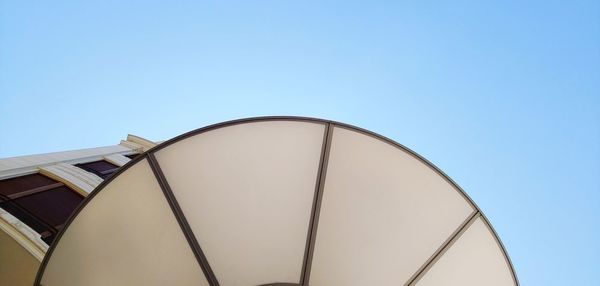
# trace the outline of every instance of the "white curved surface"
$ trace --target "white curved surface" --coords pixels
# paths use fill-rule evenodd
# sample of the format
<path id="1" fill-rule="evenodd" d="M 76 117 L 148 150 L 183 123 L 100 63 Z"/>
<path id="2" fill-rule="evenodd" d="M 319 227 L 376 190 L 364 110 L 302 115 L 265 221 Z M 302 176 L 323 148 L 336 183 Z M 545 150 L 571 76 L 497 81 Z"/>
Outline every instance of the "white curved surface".
<path id="1" fill-rule="evenodd" d="M 305 120 L 260 120 L 220 126 L 176 140 L 155 151 L 156 160 L 220 286 L 249 286 L 273 283 L 298 283 L 301 278 L 322 155 L 326 154 L 317 228 L 308 282 L 313 286 L 406 285 L 413 276 L 418 278 L 408 285 L 516 285 L 511 269 L 494 234 L 478 216 L 478 211 L 458 188 L 434 168 L 407 150 L 380 138 L 349 127 L 329 124 L 328 152 L 323 153 L 328 122 Z M 50 257 L 42 278 L 43 286 L 73 285 L 209 285 L 146 160 L 144 158 L 111 180 L 88 204 L 68 227 Z"/>
<path id="2" fill-rule="evenodd" d="M 147 286 L 182 285 L 208 285 L 204 276 L 192 253 L 180 228 L 146 160 L 139 162 L 111 182 L 82 210 L 71 224 L 52 253 L 52 259 L 45 270 L 41 284 L 45 286 L 52 285 L 72 286 L 141 285 Z"/>

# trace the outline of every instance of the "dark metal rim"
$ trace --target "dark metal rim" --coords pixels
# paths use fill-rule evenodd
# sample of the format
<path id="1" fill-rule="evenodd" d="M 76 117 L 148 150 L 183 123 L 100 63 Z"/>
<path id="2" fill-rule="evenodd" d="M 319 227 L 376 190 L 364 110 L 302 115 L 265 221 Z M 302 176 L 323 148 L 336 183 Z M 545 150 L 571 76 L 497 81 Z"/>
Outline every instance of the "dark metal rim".
<path id="1" fill-rule="evenodd" d="M 223 122 L 210 125 L 184 133 L 166 141 L 148 150 L 119 168 L 115 173 L 97 186 L 83 201 L 73 212 L 57 235 L 44 257 L 36 275 L 34 286 L 40 285 L 41 279 L 54 250 L 65 232 L 73 221 L 81 211 L 102 189 L 123 172 L 138 162 L 148 157 L 148 154 L 153 154 L 162 149 L 187 138 L 220 128 L 241 124 L 266 121 L 295 121 L 317 123 L 324 124 L 330 128 L 336 127 L 343 128 L 358 132 L 369 136 L 389 144 L 408 153 L 440 175 L 452 185 L 455 190 L 459 192 L 481 217 L 493 235 L 498 245 L 502 251 L 505 259 L 511 271 L 512 277 L 516 285 L 520 285 L 512 262 L 504 245 L 493 227 L 487 218 L 480 209 L 464 190 L 444 172 L 428 160 L 409 148 L 387 137 L 359 127 L 348 124 L 335 121 L 309 117 L 295 116 L 263 116 L 238 119 Z M 300 275 L 304 278 L 304 273 Z M 317 172 L 321 173 L 322 169 Z"/>

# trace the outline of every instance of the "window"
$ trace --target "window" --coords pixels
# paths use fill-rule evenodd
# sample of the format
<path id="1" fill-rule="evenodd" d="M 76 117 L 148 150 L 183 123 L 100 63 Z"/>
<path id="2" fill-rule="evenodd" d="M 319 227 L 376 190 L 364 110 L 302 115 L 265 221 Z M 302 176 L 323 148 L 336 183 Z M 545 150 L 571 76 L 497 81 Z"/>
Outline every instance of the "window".
<path id="1" fill-rule="evenodd" d="M 14 216 L 40 234 L 43 240 L 49 244 L 53 241 L 57 232 L 61 229 L 68 218 L 75 209 L 82 201 L 83 197 L 63 184 L 40 174 L 33 174 L 0 181 L 0 207 Z"/>
<path id="2" fill-rule="evenodd" d="M 142 154 L 137 154 L 137 153 L 135 154 L 126 155 L 124 156 L 132 160 Z"/>
<path id="3" fill-rule="evenodd" d="M 75 166 L 80 168 L 86 171 L 93 173 L 97 175 L 103 179 L 107 178 L 118 170 L 119 166 L 117 166 L 104 160 L 99 160 L 101 161 L 96 161 L 92 162 L 79 164 L 75 165 Z"/>

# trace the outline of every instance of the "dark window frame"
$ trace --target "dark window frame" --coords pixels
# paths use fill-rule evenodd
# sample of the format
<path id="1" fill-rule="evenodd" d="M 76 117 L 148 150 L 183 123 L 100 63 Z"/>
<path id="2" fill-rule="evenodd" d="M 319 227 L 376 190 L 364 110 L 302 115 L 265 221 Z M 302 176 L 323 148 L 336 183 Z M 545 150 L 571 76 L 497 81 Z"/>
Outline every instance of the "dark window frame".
<path id="1" fill-rule="evenodd" d="M 136 153 L 132 154 L 124 155 L 126 157 L 130 159 L 131 160 L 132 160 L 141 155 L 140 153 Z"/>
<path id="2" fill-rule="evenodd" d="M 0 207 L 15 217 L 21 222 L 40 234 L 42 240 L 48 244 L 51 244 L 57 234 L 63 227 L 68 218 L 85 198 L 82 195 L 72 189 L 65 184 L 43 175 L 39 173 L 34 173 L 6 179 L 0 181 Z"/>
<path id="3" fill-rule="evenodd" d="M 106 179 L 116 172 L 120 167 L 103 159 L 84 163 L 75 164 L 74 166 L 79 168 L 83 170 L 94 174 L 98 176 L 104 180 Z"/>

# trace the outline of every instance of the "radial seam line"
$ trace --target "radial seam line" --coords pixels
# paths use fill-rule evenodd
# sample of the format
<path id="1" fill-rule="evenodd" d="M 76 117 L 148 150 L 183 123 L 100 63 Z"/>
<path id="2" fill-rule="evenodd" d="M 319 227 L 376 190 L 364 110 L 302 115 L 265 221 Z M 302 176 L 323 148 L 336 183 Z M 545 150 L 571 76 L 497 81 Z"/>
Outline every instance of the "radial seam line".
<path id="1" fill-rule="evenodd" d="M 210 286 L 220 286 L 210 266 L 206 257 L 203 252 L 176 199 L 174 194 L 167 181 L 162 171 L 158 162 L 153 153 L 148 153 L 148 161 L 153 172 L 172 210 L 175 217 L 199 264 Z"/>
<path id="2" fill-rule="evenodd" d="M 409 286 L 413 285 L 420 280 L 420 279 L 437 261 L 454 243 L 475 220 L 475 219 L 479 217 L 480 212 L 476 208 L 461 224 L 446 240 L 434 253 L 411 277 L 403 286 Z"/>
<path id="3" fill-rule="evenodd" d="M 328 122 L 325 127 L 320 160 L 315 187 L 315 192 L 311 214 L 311 218 L 308 230 L 305 252 L 299 286 L 307 286 L 309 281 L 316 236 L 317 229 L 325 180 L 330 150 L 333 131 L 333 124 Z"/>

